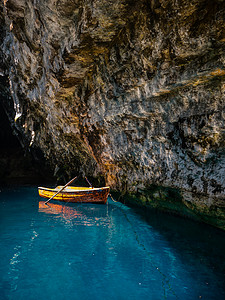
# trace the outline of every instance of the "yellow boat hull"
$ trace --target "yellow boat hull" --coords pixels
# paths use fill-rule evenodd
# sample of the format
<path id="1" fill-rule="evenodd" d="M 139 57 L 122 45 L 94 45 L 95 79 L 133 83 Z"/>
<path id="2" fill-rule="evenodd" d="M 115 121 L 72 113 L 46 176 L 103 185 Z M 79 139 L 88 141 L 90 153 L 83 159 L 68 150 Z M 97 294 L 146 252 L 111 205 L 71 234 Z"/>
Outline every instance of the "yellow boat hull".
<path id="1" fill-rule="evenodd" d="M 71 202 L 75 203 L 79 202 L 90 203 L 100 203 L 104 204 L 107 202 L 107 198 L 109 194 L 109 187 L 93 188 L 79 187 L 75 187 L 69 186 L 71 187 L 67 187 L 57 194 L 53 199 L 53 200 L 57 200 L 67 202 Z M 62 187 L 63 186 L 58 186 L 57 188 L 53 189 L 43 187 L 39 187 L 38 190 L 39 196 L 44 198 L 49 199 L 57 193 Z"/>

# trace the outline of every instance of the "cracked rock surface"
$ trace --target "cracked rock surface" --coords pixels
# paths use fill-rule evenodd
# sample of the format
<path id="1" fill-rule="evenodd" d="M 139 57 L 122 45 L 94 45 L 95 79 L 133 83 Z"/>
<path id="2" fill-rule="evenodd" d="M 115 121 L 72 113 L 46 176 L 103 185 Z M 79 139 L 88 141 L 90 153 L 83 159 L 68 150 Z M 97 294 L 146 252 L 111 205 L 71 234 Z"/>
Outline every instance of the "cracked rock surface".
<path id="1" fill-rule="evenodd" d="M 147 206 L 160 208 L 197 217 L 206 222 L 225 229 L 225 129 L 224 114 L 225 92 L 225 3 L 221 0 L 210 1 L 206 0 L 183 1 L 179 0 L 61 0 L 4 0 L 0 5 L 1 34 L 0 65 L 1 102 L 7 114 L 14 132 L 18 137 L 22 146 L 32 152 L 40 151 L 51 166 L 56 177 L 65 176 L 70 177 L 76 173 L 82 173 L 102 180 L 134 202 Z M 132 200 L 135 193 L 139 200 Z"/>

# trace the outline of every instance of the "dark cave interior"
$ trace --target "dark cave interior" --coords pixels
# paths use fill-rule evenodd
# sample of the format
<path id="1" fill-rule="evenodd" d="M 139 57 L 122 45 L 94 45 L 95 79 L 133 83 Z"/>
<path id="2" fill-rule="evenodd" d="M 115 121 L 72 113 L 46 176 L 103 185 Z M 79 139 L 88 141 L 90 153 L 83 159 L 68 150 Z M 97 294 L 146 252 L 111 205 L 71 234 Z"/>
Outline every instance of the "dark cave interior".
<path id="1" fill-rule="evenodd" d="M 5 111 L 0 100 L 0 185 L 6 185 L 37 184 L 48 181 L 52 182 L 52 176 L 47 173 L 45 168 L 44 174 L 41 172 L 43 161 L 38 161 L 34 159 L 33 153 L 24 150 L 10 125 L 10 123 Z"/>
<path id="2" fill-rule="evenodd" d="M 10 149 L 14 150 L 19 149 L 21 148 L 20 144 L 17 138 L 13 133 L 13 131 L 11 127 L 7 116 L 4 110 L 2 105 L 0 103 L 0 145 L 1 145 L 0 149 L 1 153 L 10 151 Z"/>

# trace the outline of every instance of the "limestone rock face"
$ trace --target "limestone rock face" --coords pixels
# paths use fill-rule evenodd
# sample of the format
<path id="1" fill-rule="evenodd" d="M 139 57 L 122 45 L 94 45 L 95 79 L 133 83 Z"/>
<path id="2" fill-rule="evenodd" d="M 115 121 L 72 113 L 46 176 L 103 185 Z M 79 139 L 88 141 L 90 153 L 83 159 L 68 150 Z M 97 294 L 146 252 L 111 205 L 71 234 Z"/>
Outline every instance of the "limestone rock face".
<path id="1" fill-rule="evenodd" d="M 56 176 L 66 175 L 69 177 L 79 171 L 94 177 L 104 177 L 106 182 L 113 188 L 122 192 L 141 193 L 146 205 L 157 205 L 157 199 L 163 199 L 162 192 L 156 197 L 151 193 L 147 197 L 145 192 L 153 186 L 173 189 L 179 192 L 182 203 L 191 211 L 200 216 L 203 220 L 225 229 L 225 141 L 224 109 L 225 97 L 225 53 L 224 49 L 225 37 L 225 2 L 221 0 L 196 0 L 192 1 L 172 0 L 60 0 L 5 0 L 0 4 L 1 10 L 1 48 L 0 52 L 1 74 L 1 101 L 13 128 L 24 148 L 34 152 L 39 149 L 51 165 Z"/>

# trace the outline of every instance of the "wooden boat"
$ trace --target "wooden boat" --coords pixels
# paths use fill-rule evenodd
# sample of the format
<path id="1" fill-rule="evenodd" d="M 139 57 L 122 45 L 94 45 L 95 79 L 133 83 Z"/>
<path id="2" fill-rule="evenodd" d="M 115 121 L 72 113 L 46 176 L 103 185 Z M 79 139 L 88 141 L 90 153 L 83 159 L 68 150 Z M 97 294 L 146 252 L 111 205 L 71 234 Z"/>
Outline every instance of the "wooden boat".
<path id="1" fill-rule="evenodd" d="M 49 199 L 53 196 L 53 200 L 57 200 L 67 202 L 72 202 L 97 203 L 105 204 L 106 203 L 110 188 L 108 187 L 102 187 L 98 188 L 90 187 L 80 187 L 68 186 L 64 188 L 62 187 L 64 186 L 58 186 L 54 189 L 42 187 L 38 187 L 38 192 L 41 197 Z M 62 192 L 59 190 L 63 188 Z"/>

